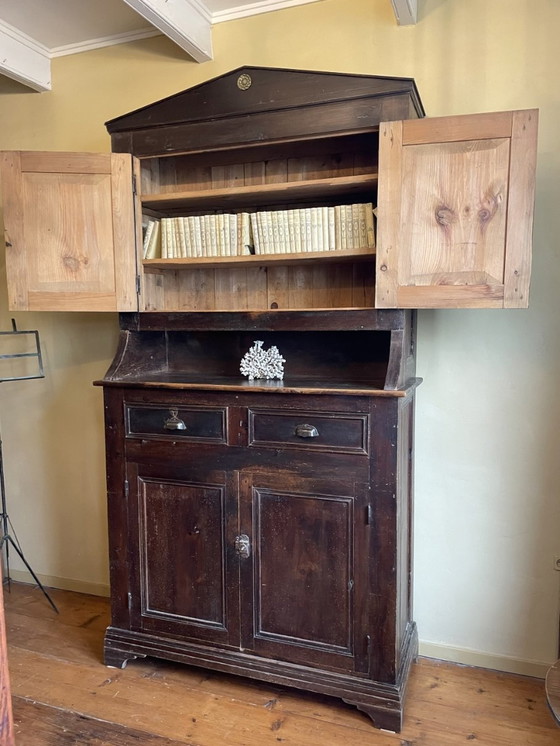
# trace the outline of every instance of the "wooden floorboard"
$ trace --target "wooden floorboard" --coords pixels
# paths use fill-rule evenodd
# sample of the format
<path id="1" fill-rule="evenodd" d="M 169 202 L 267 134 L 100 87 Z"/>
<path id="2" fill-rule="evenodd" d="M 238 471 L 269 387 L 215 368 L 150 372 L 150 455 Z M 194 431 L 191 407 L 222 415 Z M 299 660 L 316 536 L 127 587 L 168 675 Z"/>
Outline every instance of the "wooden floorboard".
<path id="1" fill-rule="evenodd" d="M 130 662 L 125 670 L 109 669 L 102 664 L 103 632 L 109 620 L 108 599 L 55 590 L 51 594 L 61 613 L 56 615 L 38 589 L 15 583 L 5 597 L 9 660 L 17 746 L 128 746 L 132 744 L 151 746 L 356 746 L 452 746 L 469 743 L 487 746 L 560 746 L 560 731 L 547 708 L 544 681 L 424 659 L 413 666 L 402 733 L 396 734 L 376 731 L 367 717 L 339 700 L 162 661 L 150 660 Z"/>

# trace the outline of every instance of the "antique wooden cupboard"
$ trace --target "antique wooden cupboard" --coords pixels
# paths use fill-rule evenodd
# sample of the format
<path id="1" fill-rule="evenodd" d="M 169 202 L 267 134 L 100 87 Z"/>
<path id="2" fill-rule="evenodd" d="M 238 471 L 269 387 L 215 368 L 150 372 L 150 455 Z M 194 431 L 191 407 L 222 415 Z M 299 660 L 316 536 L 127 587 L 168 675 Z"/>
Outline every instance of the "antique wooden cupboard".
<path id="1" fill-rule="evenodd" d="M 120 310 L 121 337 L 115 360 L 103 381 L 106 419 L 112 618 L 105 640 L 105 661 L 120 666 L 133 657 L 153 655 L 337 696 L 367 712 L 379 727 L 399 730 L 408 671 L 418 649 L 411 605 L 412 468 L 414 391 L 414 307 L 524 307 L 528 301 L 537 117 L 534 110 L 426 120 L 413 80 L 259 68 L 243 68 L 108 122 L 112 154 L 3 153 L 2 168 L 10 303 L 13 310 Z M 162 217 L 372 202 L 378 205 L 377 251 L 367 248 L 275 255 L 142 260 L 141 215 Z M 239 374 L 239 360 L 256 338 L 277 345 L 287 362 L 284 381 L 247 381 Z"/>

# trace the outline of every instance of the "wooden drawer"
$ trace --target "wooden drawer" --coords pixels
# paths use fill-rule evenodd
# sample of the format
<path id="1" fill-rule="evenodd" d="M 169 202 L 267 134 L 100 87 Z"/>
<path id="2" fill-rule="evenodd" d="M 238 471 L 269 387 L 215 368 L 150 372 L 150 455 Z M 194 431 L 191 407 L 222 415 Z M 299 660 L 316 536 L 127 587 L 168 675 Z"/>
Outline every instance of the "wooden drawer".
<path id="1" fill-rule="evenodd" d="M 368 415 L 359 413 L 319 412 L 300 410 L 286 410 L 248 409 L 249 446 L 280 448 L 286 447 L 348 453 L 368 454 Z"/>
<path id="2" fill-rule="evenodd" d="M 213 408 L 190 406 L 134 405 L 125 403 L 125 430 L 127 438 L 171 439 L 176 440 L 180 439 L 204 442 L 225 443 L 227 438 L 226 427 L 226 408 Z"/>

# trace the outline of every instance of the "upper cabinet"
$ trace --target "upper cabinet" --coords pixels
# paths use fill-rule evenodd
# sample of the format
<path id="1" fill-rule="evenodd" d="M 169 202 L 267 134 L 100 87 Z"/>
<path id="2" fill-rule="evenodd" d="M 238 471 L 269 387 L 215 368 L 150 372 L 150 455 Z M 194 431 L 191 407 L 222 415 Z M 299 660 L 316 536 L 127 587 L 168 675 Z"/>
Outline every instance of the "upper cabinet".
<path id="1" fill-rule="evenodd" d="M 1 156 L 1 175 L 6 244 L 6 261 L 10 310 L 121 311 L 137 310 L 134 212 L 132 190 L 132 159 L 128 155 L 24 152 L 3 152 Z"/>
<path id="2" fill-rule="evenodd" d="M 520 111 L 383 123 L 380 129 L 376 308 L 510 307 L 527 307 L 529 291 L 538 112 Z"/>
<path id="3" fill-rule="evenodd" d="M 409 79 L 245 67 L 108 122 L 113 155 L 10 153 L 3 154 L 2 184 L 11 308 L 39 310 L 244 311 L 413 307 L 498 307 L 527 305 L 530 265 L 537 112 L 519 112 L 423 120 L 424 113 L 414 82 Z M 145 231 L 155 227 L 165 239 L 163 254 L 145 256 Z"/>

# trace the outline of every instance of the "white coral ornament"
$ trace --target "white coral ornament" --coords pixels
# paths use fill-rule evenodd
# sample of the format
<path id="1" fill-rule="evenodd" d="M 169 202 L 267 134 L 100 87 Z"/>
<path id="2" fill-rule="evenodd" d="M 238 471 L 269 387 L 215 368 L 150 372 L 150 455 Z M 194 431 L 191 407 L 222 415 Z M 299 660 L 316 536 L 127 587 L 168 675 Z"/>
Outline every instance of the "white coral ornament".
<path id="1" fill-rule="evenodd" d="M 286 361 L 280 354 L 276 346 L 272 346 L 265 350 L 262 346 L 264 341 L 257 340 L 241 360 L 240 371 L 243 375 L 248 376 L 248 380 L 261 379 L 272 379 L 276 378 L 282 380 L 284 375 L 283 365 Z"/>

